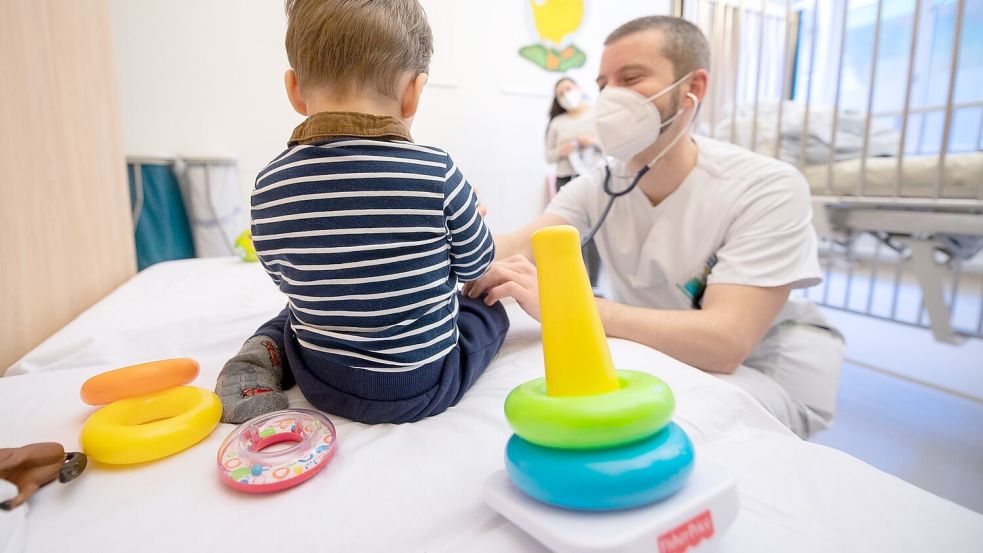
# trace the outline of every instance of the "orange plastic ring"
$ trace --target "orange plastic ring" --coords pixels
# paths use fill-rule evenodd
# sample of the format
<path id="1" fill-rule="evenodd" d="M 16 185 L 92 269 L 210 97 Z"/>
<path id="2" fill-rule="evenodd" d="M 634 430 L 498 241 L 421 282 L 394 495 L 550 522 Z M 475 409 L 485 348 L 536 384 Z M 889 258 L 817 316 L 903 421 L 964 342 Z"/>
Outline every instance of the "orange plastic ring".
<path id="1" fill-rule="evenodd" d="M 190 383 L 199 375 L 199 363 L 192 358 L 175 358 L 149 362 L 125 367 L 99 374 L 87 380 L 82 386 L 80 395 L 83 401 L 90 405 L 103 405 L 117 400 L 146 394 Z"/>

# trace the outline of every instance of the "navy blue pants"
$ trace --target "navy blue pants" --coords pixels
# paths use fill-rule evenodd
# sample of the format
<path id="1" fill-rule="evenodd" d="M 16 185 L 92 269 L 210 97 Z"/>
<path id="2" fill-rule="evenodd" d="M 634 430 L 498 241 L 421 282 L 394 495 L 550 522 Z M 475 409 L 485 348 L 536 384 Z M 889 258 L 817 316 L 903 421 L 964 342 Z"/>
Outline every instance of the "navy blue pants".
<path id="1" fill-rule="evenodd" d="M 443 358 L 408 372 L 377 372 L 349 367 L 337 362 L 337 358 L 323 353 L 302 348 L 287 323 L 289 315 L 288 308 L 260 327 L 255 334 L 271 338 L 281 349 L 285 375 L 285 388 L 291 384 L 290 373 L 305 396 L 317 409 L 353 420 L 370 424 L 413 422 L 442 412 L 456 404 L 487 368 L 503 344 L 510 324 L 505 310 L 499 302 L 489 308 L 481 302 L 459 294 L 458 345 Z"/>

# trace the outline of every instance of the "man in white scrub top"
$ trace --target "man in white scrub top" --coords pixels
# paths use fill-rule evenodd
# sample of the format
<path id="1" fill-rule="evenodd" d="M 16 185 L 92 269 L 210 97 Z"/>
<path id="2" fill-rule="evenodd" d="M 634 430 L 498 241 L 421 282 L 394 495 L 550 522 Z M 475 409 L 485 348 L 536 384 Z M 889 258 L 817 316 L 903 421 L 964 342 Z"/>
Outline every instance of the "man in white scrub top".
<path id="1" fill-rule="evenodd" d="M 805 438 L 831 423 L 844 347 L 841 335 L 829 326 L 812 303 L 789 297 L 791 291 L 821 282 L 808 186 L 802 175 L 790 165 L 722 142 L 689 134 L 698 103 L 706 94 L 709 75 L 709 46 L 698 28 L 680 18 L 653 16 L 630 21 L 612 33 L 606 41 L 597 82 L 602 90 L 595 110 L 613 114 L 618 123 L 606 132 L 599 118 L 601 144 L 622 159 L 609 158 L 612 191 L 624 190 L 646 165 L 650 165 L 633 190 L 615 201 L 594 239 L 609 275 L 613 298 L 597 300 L 606 334 L 643 343 L 743 388 L 795 433 Z M 474 298 L 484 293 L 487 304 L 513 296 L 526 311 L 538 319 L 538 288 L 530 243 L 532 232 L 547 226 L 570 223 L 584 235 L 598 222 L 610 197 L 604 192 L 604 163 L 569 183 L 534 222 L 513 234 L 496 236 L 498 259 L 486 275 L 464 290 Z M 657 138 L 632 148 L 618 135 L 649 116 Z"/>

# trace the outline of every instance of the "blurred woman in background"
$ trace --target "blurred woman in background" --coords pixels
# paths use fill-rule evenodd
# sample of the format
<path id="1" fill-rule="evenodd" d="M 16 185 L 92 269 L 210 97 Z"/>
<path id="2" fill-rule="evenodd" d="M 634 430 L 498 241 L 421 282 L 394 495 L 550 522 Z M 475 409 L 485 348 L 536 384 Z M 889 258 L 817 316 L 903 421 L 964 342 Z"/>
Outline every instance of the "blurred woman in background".
<path id="1" fill-rule="evenodd" d="M 547 162 L 556 164 L 556 186 L 557 192 L 574 177 L 590 168 L 600 157 L 600 150 L 598 146 L 592 118 L 592 108 L 587 102 L 579 86 L 571 78 L 563 77 L 555 84 L 553 101 L 549 113 L 550 118 L 546 136 L 546 156 Z"/>

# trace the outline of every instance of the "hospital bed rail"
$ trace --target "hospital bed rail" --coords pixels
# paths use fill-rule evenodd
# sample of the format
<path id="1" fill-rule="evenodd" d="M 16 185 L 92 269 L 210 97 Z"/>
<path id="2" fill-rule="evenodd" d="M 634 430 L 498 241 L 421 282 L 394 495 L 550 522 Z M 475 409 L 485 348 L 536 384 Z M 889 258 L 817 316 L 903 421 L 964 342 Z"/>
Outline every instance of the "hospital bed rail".
<path id="1" fill-rule="evenodd" d="M 826 278 L 823 284 L 804 293 L 822 306 L 931 330 L 935 340 L 956 344 L 968 338 L 983 339 L 983 208 L 983 174 L 971 177 L 979 180 L 970 194 L 947 191 L 947 162 L 954 156 L 950 145 L 956 113 L 981 112 L 975 149 L 983 152 L 983 100 L 955 101 L 966 8 L 967 0 L 956 0 L 944 104 L 914 105 L 913 89 L 920 32 L 924 32 L 928 0 L 914 0 L 905 80 L 898 88 L 904 95 L 901 109 L 877 111 L 875 103 L 884 10 L 890 0 L 876 0 L 876 13 L 870 46 L 871 63 L 865 91 L 863 131 L 859 154 L 859 174 L 851 194 L 833 184 L 842 175 L 837 170 L 837 139 L 840 120 L 850 0 L 702 0 L 675 0 L 675 13 L 696 23 L 710 39 L 714 73 L 703 109 L 713 136 L 729 115 L 731 132 L 714 137 L 736 143 L 738 106 L 751 106 L 752 119 L 750 148 L 778 159 L 782 146 L 786 102 L 795 101 L 803 106 L 797 165 L 801 171 L 806 167 L 811 115 L 814 111 L 814 78 L 818 55 L 832 56 L 827 61 L 835 61 L 832 121 L 824 184 L 813 188 L 815 225 L 822 242 L 819 254 Z M 871 134 L 873 118 L 896 118 L 901 129 L 895 158 L 892 190 L 872 192 L 868 185 Z M 906 156 L 938 154 L 932 191 L 914 197 L 904 186 Z M 759 148 L 759 107 L 764 102 L 777 102 L 774 148 Z M 934 113 L 942 116 L 942 134 L 938 152 L 925 150 L 926 117 Z M 793 99 L 796 62 L 806 61 L 805 82 Z M 819 9 L 833 9 L 825 29 L 820 26 Z M 817 53 L 817 37 L 827 32 L 829 47 Z M 913 312 L 900 307 L 913 297 L 920 298 Z M 746 72 L 742 88 L 740 71 Z"/>

